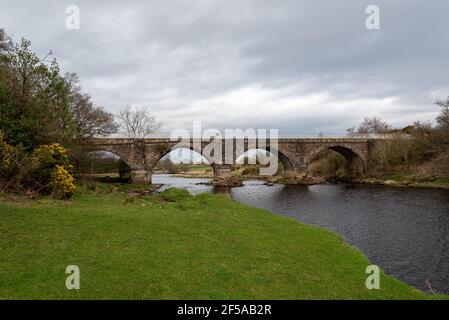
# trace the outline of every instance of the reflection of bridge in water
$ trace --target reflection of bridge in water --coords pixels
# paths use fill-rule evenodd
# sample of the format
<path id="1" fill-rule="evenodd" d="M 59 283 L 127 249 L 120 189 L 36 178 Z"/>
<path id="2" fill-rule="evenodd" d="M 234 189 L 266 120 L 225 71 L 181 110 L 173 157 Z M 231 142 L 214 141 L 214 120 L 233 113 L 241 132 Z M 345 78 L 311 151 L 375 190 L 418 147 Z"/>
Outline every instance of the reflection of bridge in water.
<path id="1" fill-rule="evenodd" d="M 350 166 L 358 159 L 365 162 L 370 158 L 372 148 L 379 139 L 367 138 L 278 138 L 276 151 L 270 144 L 269 138 L 262 145 L 255 139 L 216 139 L 211 141 L 196 139 L 173 141 L 167 138 L 148 138 L 142 139 L 120 138 L 93 138 L 82 140 L 81 145 L 85 152 L 104 151 L 110 152 L 121 158 L 131 169 L 131 182 L 136 183 L 151 183 L 151 172 L 159 160 L 171 151 L 181 148 L 193 150 L 204 156 L 211 164 L 215 177 L 221 176 L 230 172 L 231 167 L 239 157 L 249 150 L 259 149 L 268 151 L 276 155 L 284 168 L 284 174 L 289 177 L 303 175 L 307 170 L 309 163 L 321 152 L 328 149 L 332 150 L 344 156 Z M 210 148 L 222 149 L 221 155 L 211 157 Z"/>

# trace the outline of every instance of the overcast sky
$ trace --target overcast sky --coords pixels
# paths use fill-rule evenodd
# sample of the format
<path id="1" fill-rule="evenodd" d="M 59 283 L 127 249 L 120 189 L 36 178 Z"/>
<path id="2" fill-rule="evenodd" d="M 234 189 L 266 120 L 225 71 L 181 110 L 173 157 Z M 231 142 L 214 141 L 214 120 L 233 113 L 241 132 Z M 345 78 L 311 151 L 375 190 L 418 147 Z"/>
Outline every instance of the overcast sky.
<path id="1" fill-rule="evenodd" d="M 83 89 L 92 95 L 94 102 L 115 113 L 126 105 L 145 105 L 163 124 L 163 131 L 179 128 L 190 128 L 193 120 L 202 120 L 203 127 L 226 128 L 278 128 L 283 135 L 317 135 L 321 132 L 330 135 L 344 134 L 344 129 L 358 124 L 365 116 L 379 116 L 396 126 L 404 126 L 416 120 L 432 121 L 440 109 L 433 102 L 449 95 L 449 1 L 390 0 L 290 1 L 281 0 L 189 1 L 96 1 L 0 0 L 0 25 L 16 40 L 25 37 L 32 41 L 32 47 L 42 58 L 51 49 L 65 72 L 76 72 L 80 77 Z M 365 9 L 370 3 L 380 7 L 380 30 L 367 30 Z M 66 29 L 66 5 L 76 4 L 80 10 L 80 30 Z"/>

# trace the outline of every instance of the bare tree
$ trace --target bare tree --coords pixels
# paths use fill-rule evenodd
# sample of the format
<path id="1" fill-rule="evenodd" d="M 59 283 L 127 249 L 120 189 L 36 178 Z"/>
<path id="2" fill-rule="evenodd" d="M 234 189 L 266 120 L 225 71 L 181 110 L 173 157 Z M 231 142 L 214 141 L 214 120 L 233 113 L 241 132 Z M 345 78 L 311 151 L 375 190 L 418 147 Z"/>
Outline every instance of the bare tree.
<path id="1" fill-rule="evenodd" d="M 350 127 L 352 128 L 348 128 L 345 130 L 348 137 L 353 137 L 357 135 L 356 128 L 354 127 Z"/>
<path id="2" fill-rule="evenodd" d="M 367 133 L 382 134 L 387 133 L 392 130 L 392 127 L 388 124 L 379 118 L 375 117 L 371 117 L 373 118 L 365 118 L 364 120 L 359 126 L 357 131 L 360 133 Z"/>
<path id="3" fill-rule="evenodd" d="M 5 29 L 0 29 L 0 57 L 5 55 L 7 52 L 11 50 L 12 46 L 11 40 L 8 36 L 4 30 Z"/>
<path id="4" fill-rule="evenodd" d="M 70 87 L 70 93 L 69 110 L 72 115 L 74 124 L 76 129 L 76 138 L 89 138 L 95 136 L 106 136 L 110 134 L 118 132 L 118 125 L 114 119 L 114 115 L 105 111 L 102 107 L 94 105 L 89 95 L 82 92 L 77 75 L 73 73 L 70 73 L 65 76 L 66 81 Z"/>
<path id="5" fill-rule="evenodd" d="M 445 100 L 437 100 L 436 103 L 438 105 L 442 108 L 440 113 L 437 117 L 436 120 L 438 124 L 438 127 L 449 134 L 449 97 Z"/>
<path id="6" fill-rule="evenodd" d="M 117 117 L 122 126 L 126 129 L 129 138 L 143 138 L 155 132 L 159 129 L 160 125 L 157 121 L 155 117 L 150 115 L 145 107 L 131 106 L 128 105 L 121 111 L 117 115 Z"/>
<path id="7" fill-rule="evenodd" d="M 375 117 L 370 118 L 365 118 L 363 122 L 359 125 L 357 129 L 354 127 L 346 129 L 347 135 L 351 137 L 360 135 L 379 134 L 384 134 L 389 133 L 393 130 L 392 126 L 388 124 L 379 118 Z"/>

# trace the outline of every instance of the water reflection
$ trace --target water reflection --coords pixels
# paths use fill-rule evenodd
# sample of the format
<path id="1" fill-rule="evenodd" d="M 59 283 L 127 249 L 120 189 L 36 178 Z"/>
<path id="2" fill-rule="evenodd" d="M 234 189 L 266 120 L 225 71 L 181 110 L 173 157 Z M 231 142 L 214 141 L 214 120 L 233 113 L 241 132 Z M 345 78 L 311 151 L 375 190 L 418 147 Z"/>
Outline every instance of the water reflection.
<path id="1" fill-rule="evenodd" d="M 344 237 L 346 241 L 360 249 L 367 255 L 371 262 L 380 266 L 388 273 L 423 290 L 428 290 L 424 280 L 430 280 L 434 290 L 449 293 L 449 190 L 401 188 L 396 188 L 377 186 L 326 185 L 304 186 L 285 186 L 281 185 L 267 186 L 259 181 L 247 181 L 243 187 L 227 189 L 223 188 L 217 189 L 196 183 L 204 183 L 208 179 L 190 179 L 176 178 L 166 175 L 154 175 L 154 182 L 167 184 L 164 188 L 171 186 L 185 188 L 194 194 L 202 192 L 212 192 L 229 193 L 234 200 L 268 210 L 274 213 L 292 217 L 306 223 L 321 226 L 337 232 Z"/>

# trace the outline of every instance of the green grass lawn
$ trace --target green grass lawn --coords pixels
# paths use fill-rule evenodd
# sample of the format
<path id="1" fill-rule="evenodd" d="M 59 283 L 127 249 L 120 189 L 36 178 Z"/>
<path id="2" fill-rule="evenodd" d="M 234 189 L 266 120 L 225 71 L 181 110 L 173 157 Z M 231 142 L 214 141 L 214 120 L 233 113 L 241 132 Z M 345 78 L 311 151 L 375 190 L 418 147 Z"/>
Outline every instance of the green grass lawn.
<path id="1" fill-rule="evenodd" d="M 212 167 L 210 165 L 200 164 L 190 164 L 192 165 L 188 165 L 188 170 L 191 171 L 208 171 L 206 170 L 212 171 Z"/>
<path id="2" fill-rule="evenodd" d="M 0 299 L 7 299 L 107 299 L 370 299 L 417 299 L 432 298 L 401 282 L 382 274 L 380 290 L 368 290 L 365 286 L 365 269 L 369 262 L 358 250 L 346 244 L 335 234 L 322 229 L 301 224 L 291 219 L 274 215 L 269 212 L 240 204 L 222 195 L 202 194 L 194 197 L 181 190 L 170 189 L 159 196 L 146 196 L 134 197 L 125 192 L 109 192 L 103 188 L 101 192 L 83 191 L 76 194 L 71 202 L 41 200 L 18 206 L 4 202 L 0 204 Z M 81 290 L 67 290 L 65 286 L 67 265 L 79 265 L 81 276 Z"/>

